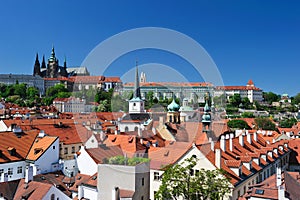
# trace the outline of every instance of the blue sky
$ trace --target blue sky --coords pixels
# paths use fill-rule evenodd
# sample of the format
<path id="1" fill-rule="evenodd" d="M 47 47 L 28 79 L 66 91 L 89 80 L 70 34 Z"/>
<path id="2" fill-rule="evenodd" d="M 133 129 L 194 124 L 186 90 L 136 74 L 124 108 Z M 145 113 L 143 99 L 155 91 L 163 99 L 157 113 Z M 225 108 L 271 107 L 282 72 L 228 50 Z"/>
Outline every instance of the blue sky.
<path id="1" fill-rule="evenodd" d="M 41 57 L 44 53 L 46 58 L 50 57 L 51 48 L 54 44 L 58 59 L 62 62 L 66 55 L 69 66 L 77 66 L 81 64 L 90 51 L 107 38 L 126 30 L 143 27 L 162 27 L 178 31 L 192 38 L 204 47 L 216 64 L 222 76 L 225 85 L 245 85 L 250 78 L 256 85 L 266 91 L 272 91 L 279 94 L 287 93 L 292 96 L 300 92 L 299 82 L 300 66 L 300 6 L 298 1 L 261 0 L 230 1 L 155 1 L 69 1 L 54 0 L 50 1 L 3 1 L 0 5 L 0 73 L 14 73 L 31 74 L 37 51 Z M 157 51 L 148 49 L 132 52 L 121 57 L 110 65 L 106 75 L 114 75 L 121 76 L 134 66 L 135 60 L 138 59 L 140 64 L 151 63 L 158 63 L 176 68 L 184 68 L 184 75 L 191 81 L 201 81 L 201 77 L 195 76 L 188 62 L 176 55 L 161 51 Z M 148 79 L 156 81 L 155 77 L 147 77 Z"/>

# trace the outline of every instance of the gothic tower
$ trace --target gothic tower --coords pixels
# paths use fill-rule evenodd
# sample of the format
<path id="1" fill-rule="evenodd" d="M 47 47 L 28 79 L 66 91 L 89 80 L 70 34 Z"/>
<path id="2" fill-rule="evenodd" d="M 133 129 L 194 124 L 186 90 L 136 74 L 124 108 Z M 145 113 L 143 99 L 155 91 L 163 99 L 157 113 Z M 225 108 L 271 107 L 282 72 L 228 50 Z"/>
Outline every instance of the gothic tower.
<path id="1" fill-rule="evenodd" d="M 38 52 L 36 55 L 36 58 L 34 66 L 33 76 L 37 75 L 40 76 L 41 76 L 40 61 L 39 63 Z"/>

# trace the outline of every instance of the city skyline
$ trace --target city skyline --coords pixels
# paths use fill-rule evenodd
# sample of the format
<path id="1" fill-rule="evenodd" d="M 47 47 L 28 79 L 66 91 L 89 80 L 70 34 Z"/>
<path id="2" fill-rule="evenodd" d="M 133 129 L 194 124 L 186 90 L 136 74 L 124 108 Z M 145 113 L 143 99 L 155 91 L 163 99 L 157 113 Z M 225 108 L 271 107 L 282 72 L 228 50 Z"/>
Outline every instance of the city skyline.
<path id="1" fill-rule="evenodd" d="M 182 33 L 197 41 L 207 52 L 215 62 L 221 74 L 225 85 L 245 85 L 249 79 L 253 80 L 256 86 L 266 91 L 272 91 L 279 94 L 287 93 L 292 97 L 300 91 L 296 85 L 297 75 L 300 71 L 298 67 L 300 62 L 298 55 L 300 51 L 299 27 L 300 17 L 299 3 L 293 1 L 288 4 L 280 1 L 245 1 L 241 2 L 237 1 L 216 2 L 196 1 L 187 3 L 167 1 L 163 2 L 155 1 L 150 3 L 135 1 L 130 3 L 113 1 L 104 3 L 95 1 L 85 2 L 75 1 L 71 3 L 58 1 L 44 2 L 34 1 L 30 4 L 25 2 L 3 2 L 0 8 L 0 23 L 1 27 L 0 38 L 0 63 L 1 73 L 32 74 L 35 56 L 38 52 L 41 59 L 44 54 L 46 59 L 50 56 L 52 45 L 55 46 L 56 53 L 61 65 L 66 55 L 68 67 L 81 65 L 87 55 L 100 43 L 111 36 L 130 29 L 145 27 L 159 27 L 171 29 Z M 183 65 L 187 70 L 182 74 L 190 81 L 202 81 L 201 77 L 194 75 L 191 64 L 177 55 L 167 52 L 156 50 L 146 49 L 139 51 L 134 51 L 122 56 L 110 65 L 105 75 L 121 77 L 133 68 L 138 58 L 140 65 L 148 65 L 154 63 L 167 66 L 173 69 L 180 69 Z M 159 81 L 157 80 L 147 76 L 148 81 Z M 157 76 L 158 79 L 165 78 Z"/>

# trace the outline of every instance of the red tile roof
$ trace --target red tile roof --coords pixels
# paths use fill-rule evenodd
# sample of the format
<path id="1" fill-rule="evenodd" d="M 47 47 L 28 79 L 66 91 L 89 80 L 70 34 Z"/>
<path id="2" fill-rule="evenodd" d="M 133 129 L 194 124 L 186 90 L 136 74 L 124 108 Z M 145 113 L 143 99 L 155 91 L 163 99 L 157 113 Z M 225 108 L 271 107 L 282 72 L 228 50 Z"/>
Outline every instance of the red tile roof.
<path id="1" fill-rule="evenodd" d="M 25 198 L 25 199 L 32 200 L 43 199 L 48 192 L 52 186 L 52 184 L 43 183 L 34 181 L 30 181 L 26 187 L 24 186 L 26 185 L 24 179 L 21 179 L 19 183 L 18 188 L 14 197 L 14 200 L 21 200 Z"/>
<path id="2" fill-rule="evenodd" d="M 31 147 L 34 142 L 37 135 L 38 135 L 38 131 L 28 131 L 20 133 L 20 137 L 16 136 L 16 134 L 12 132 L 1 132 L 0 135 L 0 150 L 2 151 L 2 155 L 0 157 L 0 163 L 3 163 L 17 161 L 25 160 L 26 157 Z M 8 149 L 11 149 L 14 148 L 16 152 L 15 155 L 9 153 Z"/>
<path id="3" fill-rule="evenodd" d="M 96 148 L 86 149 L 86 151 L 97 164 L 102 164 L 104 159 L 108 159 L 108 158 L 121 155 L 122 157 L 124 154 L 122 150 L 119 145 L 113 146 L 109 146 L 103 145 L 98 148 Z"/>

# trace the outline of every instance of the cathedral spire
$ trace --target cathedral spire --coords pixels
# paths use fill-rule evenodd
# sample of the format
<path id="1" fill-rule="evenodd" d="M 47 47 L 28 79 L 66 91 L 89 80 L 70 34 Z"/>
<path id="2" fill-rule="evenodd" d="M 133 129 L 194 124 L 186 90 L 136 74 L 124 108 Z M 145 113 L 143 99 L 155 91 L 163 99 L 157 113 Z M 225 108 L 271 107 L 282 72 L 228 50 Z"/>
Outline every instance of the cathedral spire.
<path id="1" fill-rule="evenodd" d="M 66 70 L 67 66 L 66 55 L 65 57 L 64 55 L 64 67 Z"/>
<path id="2" fill-rule="evenodd" d="M 138 66 L 138 61 L 136 61 L 136 70 L 135 79 L 134 92 L 134 96 L 132 97 L 136 98 L 140 98 L 141 100 L 140 88 L 139 81 Z"/>
<path id="3" fill-rule="evenodd" d="M 46 69 L 45 56 L 43 55 L 41 67 L 42 69 Z"/>
<path id="4" fill-rule="evenodd" d="M 37 75 L 41 75 L 40 66 L 39 57 L 38 56 L 38 52 L 36 55 L 36 60 L 35 61 L 33 74 L 34 76 Z"/>
<path id="5" fill-rule="evenodd" d="M 48 59 L 51 61 L 56 61 L 55 53 L 54 46 L 52 46 L 51 57 Z"/>

